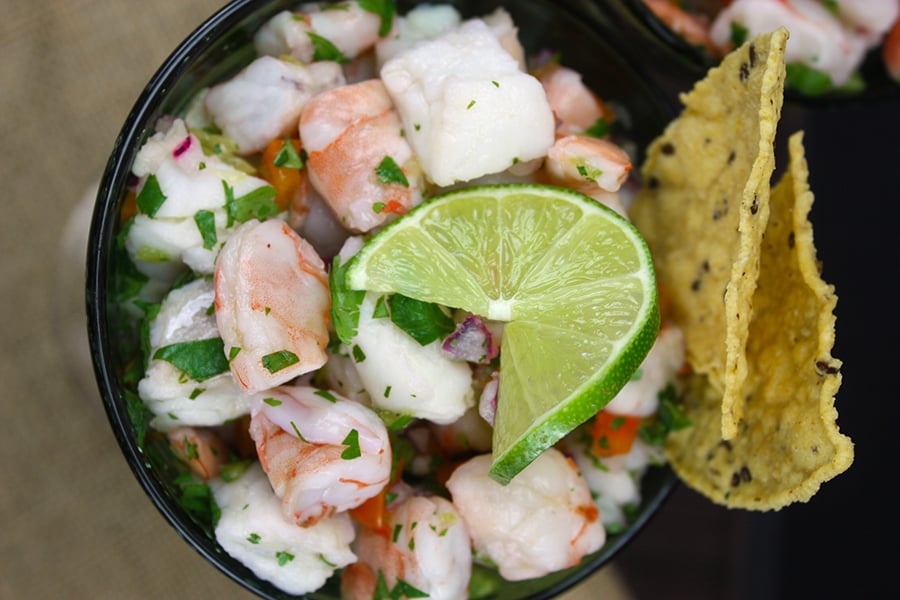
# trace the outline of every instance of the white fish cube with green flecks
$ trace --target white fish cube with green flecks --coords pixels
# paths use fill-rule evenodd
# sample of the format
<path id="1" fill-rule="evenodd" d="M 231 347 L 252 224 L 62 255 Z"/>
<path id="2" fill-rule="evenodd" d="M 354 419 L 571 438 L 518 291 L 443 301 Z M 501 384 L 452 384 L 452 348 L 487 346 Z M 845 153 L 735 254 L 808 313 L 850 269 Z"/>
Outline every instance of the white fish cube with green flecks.
<path id="1" fill-rule="evenodd" d="M 350 546 L 355 536 L 354 526 L 346 512 L 322 520 L 310 527 L 300 527 L 283 516 L 281 505 L 259 463 L 253 463 L 239 479 L 228 484 L 217 477 L 209 482 L 221 514 L 215 529 L 216 539 L 229 555 L 239 560 L 259 577 L 271 582 L 289 594 L 302 594 L 315 591 L 338 569 L 356 561 L 356 557 Z"/>
<path id="2" fill-rule="evenodd" d="M 375 408 L 427 420 L 440 424 L 449 424 L 460 418 L 474 403 L 471 370 L 467 363 L 450 359 L 441 349 L 441 341 L 435 341 L 423 346 L 391 321 L 391 319 L 375 317 L 373 313 L 380 295 L 369 291 L 361 303 L 357 333 L 351 341 L 351 348 L 345 348 L 347 354 L 354 358 L 357 373 Z"/>
<path id="3" fill-rule="evenodd" d="M 250 413 L 250 398 L 240 390 L 228 370 L 203 381 L 197 381 L 166 360 L 150 358 L 144 375 L 138 385 L 139 395 L 153 415 L 152 427 L 161 431 L 167 431 L 183 425 L 200 426 L 216 426 Z M 159 311 L 149 327 L 150 356 L 153 357 L 160 348 L 174 344 L 212 339 L 219 336 L 214 317 L 208 311 L 216 299 L 211 279 L 201 278 L 174 289 L 163 299 Z"/>
<path id="4" fill-rule="evenodd" d="M 515 164 L 544 156 L 554 140 L 555 120 L 542 86 L 536 78 L 520 70 L 518 63 L 500 44 L 492 30 L 481 20 L 473 19 L 433 39 L 419 43 L 386 62 L 381 71 L 381 77 L 401 117 L 406 135 L 428 179 L 442 187 L 505 170 Z"/>

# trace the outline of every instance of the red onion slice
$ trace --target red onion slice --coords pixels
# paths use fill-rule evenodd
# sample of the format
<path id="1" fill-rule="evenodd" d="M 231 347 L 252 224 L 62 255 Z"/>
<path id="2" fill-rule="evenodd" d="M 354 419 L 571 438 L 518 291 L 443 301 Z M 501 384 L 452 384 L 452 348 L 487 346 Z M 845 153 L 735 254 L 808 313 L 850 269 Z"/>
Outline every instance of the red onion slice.
<path id="1" fill-rule="evenodd" d="M 442 350 L 455 360 L 461 360 L 481 364 L 489 364 L 497 355 L 499 351 L 497 346 L 493 341 L 493 336 L 483 321 L 478 316 L 470 315 L 457 325 L 456 330 L 445 339 L 442 345 Z"/>

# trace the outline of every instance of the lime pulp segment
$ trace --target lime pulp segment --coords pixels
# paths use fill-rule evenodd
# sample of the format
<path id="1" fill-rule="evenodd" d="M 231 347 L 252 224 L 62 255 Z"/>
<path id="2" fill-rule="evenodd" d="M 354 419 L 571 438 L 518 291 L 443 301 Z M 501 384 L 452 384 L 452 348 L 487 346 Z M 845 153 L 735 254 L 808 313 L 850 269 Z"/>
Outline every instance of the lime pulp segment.
<path id="1" fill-rule="evenodd" d="M 507 322 L 501 344 L 500 384 L 494 429 L 492 477 L 505 484 L 541 453 L 604 407 L 638 368 L 657 335 L 659 324 L 655 277 L 647 245 L 635 228 L 623 217 L 578 192 L 557 187 L 528 184 L 503 184 L 458 189 L 427 201 L 383 229 L 368 241 L 348 266 L 347 279 L 350 288 L 400 294 L 470 312 L 484 318 Z"/>

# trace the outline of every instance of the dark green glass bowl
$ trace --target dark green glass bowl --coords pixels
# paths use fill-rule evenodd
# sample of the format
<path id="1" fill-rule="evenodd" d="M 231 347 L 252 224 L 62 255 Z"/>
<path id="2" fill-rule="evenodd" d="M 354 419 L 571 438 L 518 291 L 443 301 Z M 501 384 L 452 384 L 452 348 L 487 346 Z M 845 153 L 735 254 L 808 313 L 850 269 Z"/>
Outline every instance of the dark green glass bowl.
<path id="1" fill-rule="evenodd" d="M 266 599 L 292 598 L 227 554 L 216 542 L 212 526 L 202 515 L 185 509 L 185 491 L 178 479 L 186 470 L 157 436 L 145 435 L 136 414 L 136 384 L 127 372 L 139 354 L 139 338 L 116 300 L 122 281 L 119 275 L 129 260 L 117 242 L 123 204 L 132 181 L 131 168 L 138 150 L 151 134 L 159 117 L 181 113 L 196 91 L 231 76 L 255 58 L 252 41 L 254 32 L 277 12 L 297 6 L 294 0 L 234 0 L 212 16 L 179 45 L 150 80 L 130 112 L 115 143 L 101 182 L 89 235 L 86 298 L 90 347 L 99 389 L 112 430 L 135 477 L 169 524 L 200 554 L 237 583 Z M 520 28 L 521 40 L 529 52 L 546 49 L 561 53 L 563 63 L 584 73 L 586 82 L 606 100 L 627 109 L 620 122 L 627 125 L 626 135 L 636 143 L 639 152 L 658 134 L 675 114 L 674 101 L 630 66 L 631 58 L 617 50 L 631 43 L 627 34 L 606 18 L 602 5 L 587 0 L 480 2 L 460 0 L 453 3 L 465 17 L 483 15 L 503 4 Z M 534 580 L 503 584 L 493 599 L 551 598 L 577 583 L 611 560 L 635 536 L 668 496 L 677 480 L 669 468 L 652 467 L 642 482 L 643 501 L 627 530 L 609 537 L 606 545 L 576 567 Z M 339 580 L 336 576 L 310 598 L 339 598 Z M 399 1 L 398 8 L 403 13 L 416 3 Z"/>

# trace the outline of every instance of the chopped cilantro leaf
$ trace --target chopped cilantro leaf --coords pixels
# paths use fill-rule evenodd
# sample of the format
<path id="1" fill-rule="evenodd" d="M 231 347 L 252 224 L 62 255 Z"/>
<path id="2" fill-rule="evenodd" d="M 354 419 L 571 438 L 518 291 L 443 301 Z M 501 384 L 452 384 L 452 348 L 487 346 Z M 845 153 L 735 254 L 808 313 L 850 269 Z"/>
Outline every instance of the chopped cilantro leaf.
<path id="1" fill-rule="evenodd" d="M 314 394 L 327 400 L 332 403 L 337 403 L 338 401 L 336 397 L 333 394 L 326 390 L 320 389 L 316 389 Z"/>
<path id="2" fill-rule="evenodd" d="M 604 117 L 599 117 L 595 123 L 585 130 L 585 134 L 593 137 L 602 138 L 609 134 L 609 125 Z"/>
<path id="3" fill-rule="evenodd" d="M 178 483 L 181 487 L 181 495 L 178 501 L 182 508 L 202 523 L 210 523 L 216 525 L 221 513 L 211 490 L 206 484 L 196 483 L 191 479 L 184 482 Z"/>
<path id="4" fill-rule="evenodd" d="M 412 337 L 423 346 L 447 336 L 455 330 L 455 322 L 437 304 L 424 302 L 398 294 L 392 294 L 387 301 L 390 311 L 392 322 Z"/>
<path id="5" fill-rule="evenodd" d="M 373 311 L 372 318 L 384 318 L 390 316 L 386 301 L 385 296 L 380 296 L 377 300 L 374 307 Z"/>
<path id="6" fill-rule="evenodd" d="M 203 240 L 203 248 L 208 250 L 213 248 L 217 241 L 217 236 L 215 222 L 215 217 L 212 211 L 201 209 L 194 214 L 194 219 Z"/>
<path id="7" fill-rule="evenodd" d="M 284 140 L 281 148 L 276 155 L 273 161 L 274 166 L 282 168 L 288 168 L 301 169 L 304 167 L 304 163 L 293 142 L 289 138 Z"/>
<path id="8" fill-rule="evenodd" d="M 383 184 L 395 183 L 409 188 L 409 182 L 402 170 L 392 157 L 386 155 L 382 160 L 375 170 L 379 182 Z"/>
<path id="9" fill-rule="evenodd" d="M 167 361 L 193 379 L 197 381 L 203 381 L 227 371 L 229 367 L 224 352 L 224 343 L 220 337 L 201 340 L 177 343 L 162 347 L 155 352 L 153 358 Z"/>
<path id="10" fill-rule="evenodd" d="M 262 221 L 279 213 L 279 208 L 275 202 L 276 192 L 273 186 L 267 185 L 257 188 L 235 199 L 233 189 L 223 180 L 226 198 L 226 209 L 229 227 L 235 222 L 242 223 L 252 219 L 257 219 Z"/>
<path id="11" fill-rule="evenodd" d="M 740 23 L 735 21 L 730 21 L 730 40 L 734 47 L 738 47 L 744 44 L 749 34 L 749 31 L 747 27 Z"/>
<path id="12" fill-rule="evenodd" d="M 304 442 L 307 442 L 306 438 L 303 436 L 296 424 L 293 420 L 290 423 L 291 427 L 298 439 L 299 439 Z"/>
<path id="13" fill-rule="evenodd" d="M 282 401 L 279 400 L 271 397 L 263 398 L 263 402 L 269 405 L 269 406 L 276 407 L 281 405 Z"/>
<path id="14" fill-rule="evenodd" d="M 396 10 L 395 0 L 360 0 L 359 3 L 360 8 L 379 16 L 381 20 L 378 33 L 379 37 L 384 37 L 391 31 Z"/>
<path id="15" fill-rule="evenodd" d="M 129 389 L 125 389 L 124 393 L 129 421 L 135 431 L 135 439 L 139 448 L 143 449 L 144 443 L 150 422 L 153 418 L 153 414 L 147 407 L 139 396 Z"/>
<path id="16" fill-rule="evenodd" d="M 346 265 L 342 265 L 339 257 L 335 257 L 329 275 L 329 284 L 332 302 L 331 315 L 336 334 L 341 341 L 346 344 L 355 336 L 359 321 L 359 306 L 365 295 L 365 291 L 351 290 L 346 283 Z"/>
<path id="17" fill-rule="evenodd" d="M 186 459 L 191 460 L 199 458 L 199 453 L 198 448 L 196 443 L 191 442 L 189 438 L 185 435 L 182 440 L 182 443 L 184 447 L 184 451 Z"/>
<path id="18" fill-rule="evenodd" d="M 261 538 L 257 533 L 252 533 L 247 537 L 247 541 L 251 543 L 252 544 L 257 544 L 260 542 Z"/>
<path id="19" fill-rule="evenodd" d="M 226 482 L 233 482 L 240 478 L 251 464 L 251 460 L 236 460 L 225 465 L 221 468 L 219 476 Z"/>
<path id="20" fill-rule="evenodd" d="M 313 61 L 331 61 L 339 63 L 346 63 L 350 60 L 328 39 L 308 30 L 307 34 L 311 41 L 313 46 Z"/>
<path id="21" fill-rule="evenodd" d="M 286 551 L 280 551 L 276 553 L 277 562 L 279 566 L 283 566 L 294 559 L 295 557 L 294 555 Z"/>
<path id="22" fill-rule="evenodd" d="M 271 373 L 275 373 L 299 362 L 299 356 L 288 350 L 282 350 L 263 356 L 262 359 L 262 365 Z"/>
<path id="23" fill-rule="evenodd" d="M 816 96 L 824 94 L 833 89 L 833 83 L 829 74 L 801 63 L 789 63 L 785 65 L 786 73 L 785 86 L 796 91 L 808 96 Z"/>
<path id="24" fill-rule="evenodd" d="M 354 428 L 348 434 L 342 442 L 343 445 L 347 446 L 341 454 L 341 458 L 345 460 L 351 460 L 361 456 L 361 450 L 359 444 L 359 434 L 358 430 Z"/>
<path id="25" fill-rule="evenodd" d="M 684 413 L 678 404 L 678 399 L 674 386 L 670 384 L 658 393 L 659 403 L 659 409 L 656 416 L 642 421 L 638 431 L 640 438 L 650 445 L 659 446 L 664 444 L 669 433 L 691 426 L 692 422 Z"/>
<path id="26" fill-rule="evenodd" d="M 136 199 L 137 206 L 141 213 L 154 217 L 167 198 L 161 189 L 157 177 L 153 174 L 149 174 L 144 184 Z"/>
<path id="27" fill-rule="evenodd" d="M 351 352 L 354 361 L 357 363 L 363 362 L 365 360 L 366 356 L 363 350 L 357 345 L 353 345 Z"/>

